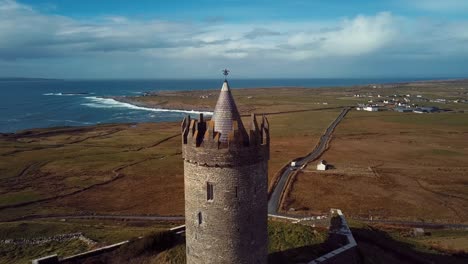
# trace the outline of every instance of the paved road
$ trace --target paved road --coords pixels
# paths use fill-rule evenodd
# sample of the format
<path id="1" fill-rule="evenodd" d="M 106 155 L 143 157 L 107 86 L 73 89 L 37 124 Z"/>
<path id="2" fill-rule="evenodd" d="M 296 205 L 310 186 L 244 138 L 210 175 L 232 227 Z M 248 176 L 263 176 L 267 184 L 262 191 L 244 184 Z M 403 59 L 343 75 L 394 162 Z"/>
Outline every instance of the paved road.
<path id="1" fill-rule="evenodd" d="M 25 220 L 36 219 L 53 218 L 76 219 L 116 219 L 139 220 L 162 221 L 175 221 L 184 220 L 184 216 L 137 216 L 115 215 L 83 215 L 79 216 L 75 215 L 54 215 L 50 216 L 32 216 L 14 220 Z M 340 114 L 330 125 L 320 139 L 319 143 L 313 151 L 306 156 L 301 158 L 296 161 L 297 167 L 304 165 L 318 158 L 325 150 L 331 135 L 335 128 L 351 108 L 344 108 Z M 272 194 L 268 203 L 268 213 L 273 215 L 277 214 L 279 203 L 286 184 L 289 177 L 295 169 L 290 166 L 288 166 L 281 176 L 279 181 Z"/>
<path id="2" fill-rule="evenodd" d="M 311 153 L 306 156 L 296 160 L 296 168 L 294 168 L 289 165 L 288 166 L 280 177 L 280 179 L 275 187 L 272 193 L 268 202 L 268 214 L 277 214 L 280 201 L 283 192 L 286 186 L 288 179 L 294 170 L 316 159 L 322 155 L 326 148 L 332 134 L 334 130 L 351 108 L 348 107 L 343 109 L 339 116 L 332 122 L 325 132 L 321 137 L 319 143 Z"/>

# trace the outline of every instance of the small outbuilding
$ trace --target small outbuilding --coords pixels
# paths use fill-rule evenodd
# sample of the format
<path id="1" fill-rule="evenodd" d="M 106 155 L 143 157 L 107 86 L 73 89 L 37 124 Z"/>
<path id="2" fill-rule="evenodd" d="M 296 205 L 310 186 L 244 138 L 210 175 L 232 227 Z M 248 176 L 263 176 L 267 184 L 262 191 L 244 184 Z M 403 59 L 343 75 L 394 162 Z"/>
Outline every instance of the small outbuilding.
<path id="1" fill-rule="evenodd" d="M 423 228 L 413 228 L 411 232 L 411 235 L 415 237 L 421 236 L 425 235 L 425 232 Z"/>
<path id="2" fill-rule="evenodd" d="M 328 165 L 326 161 L 325 160 L 321 160 L 317 165 L 317 170 L 322 171 L 324 171 L 328 169 Z"/>
<path id="3" fill-rule="evenodd" d="M 364 111 L 375 112 L 379 111 L 379 108 L 375 106 L 367 106 L 363 108 Z"/>

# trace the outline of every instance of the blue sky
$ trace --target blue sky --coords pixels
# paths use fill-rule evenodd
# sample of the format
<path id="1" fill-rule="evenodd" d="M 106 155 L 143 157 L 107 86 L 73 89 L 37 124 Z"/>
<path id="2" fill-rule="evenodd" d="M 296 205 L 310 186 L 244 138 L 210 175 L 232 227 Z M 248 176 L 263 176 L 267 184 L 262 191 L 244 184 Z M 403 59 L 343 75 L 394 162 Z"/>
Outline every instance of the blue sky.
<path id="1" fill-rule="evenodd" d="M 367 0 L 343 1 L 333 0 L 323 1 L 301 0 L 277 1 L 219 0 L 179 1 L 69 0 L 0 0 L 0 76 L 24 76 L 66 78 L 216 78 L 220 69 L 227 67 L 231 69 L 233 77 L 244 78 L 288 78 L 393 77 L 466 77 L 468 68 L 468 0 L 389 0 L 379 1 Z"/>

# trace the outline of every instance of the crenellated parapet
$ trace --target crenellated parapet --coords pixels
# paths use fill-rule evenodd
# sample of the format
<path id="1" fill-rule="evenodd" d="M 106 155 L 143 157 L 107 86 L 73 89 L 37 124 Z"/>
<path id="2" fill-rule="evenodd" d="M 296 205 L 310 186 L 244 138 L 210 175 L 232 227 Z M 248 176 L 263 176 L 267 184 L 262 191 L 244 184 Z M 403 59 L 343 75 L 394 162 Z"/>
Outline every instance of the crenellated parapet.
<path id="1" fill-rule="evenodd" d="M 229 133 L 227 142 L 221 141 L 221 133 L 215 130 L 216 125 L 214 120 L 205 121 L 201 113 L 198 120 L 188 116 L 184 119 L 181 126 L 183 150 L 183 157 L 187 162 L 196 163 L 200 165 L 211 166 L 218 166 L 220 167 L 252 164 L 269 159 L 269 146 L 270 142 L 269 125 L 267 118 L 262 116 L 259 123 L 256 115 L 252 113 L 250 129 L 245 134 L 244 130 L 240 129 L 237 121 L 233 120 L 232 129 Z"/>
<path id="2" fill-rule="evenodd" d="M 196 119 L 187 116 L 181 124 L 184 173 L 185 218 L 186 228 L 186 264 L 222 263 L 227 264 L 247 264 L 252 263 L 267 264 L 268 256 L 267 204 L 269 144 L 270 144 L 269 124 L 265 116 L 257 117 L 253 114 L 249 122 L 243 122 L 236 105 L 227 80 L 224 80 L 211 120 L 204 120 L 203 115 Z"/>

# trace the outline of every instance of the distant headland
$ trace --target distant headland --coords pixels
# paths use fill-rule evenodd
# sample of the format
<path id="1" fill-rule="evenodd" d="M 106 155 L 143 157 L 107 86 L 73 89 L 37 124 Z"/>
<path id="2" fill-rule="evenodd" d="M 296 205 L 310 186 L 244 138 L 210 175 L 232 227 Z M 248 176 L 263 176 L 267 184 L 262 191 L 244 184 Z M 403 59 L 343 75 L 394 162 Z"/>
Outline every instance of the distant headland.
<path id="1" fill-rule="evenodd" d="M 36 78 L 18 77 L 0 77 L 0 82 L 3 81 L 63 81 L 63 79 L 44 78 Z"/>

